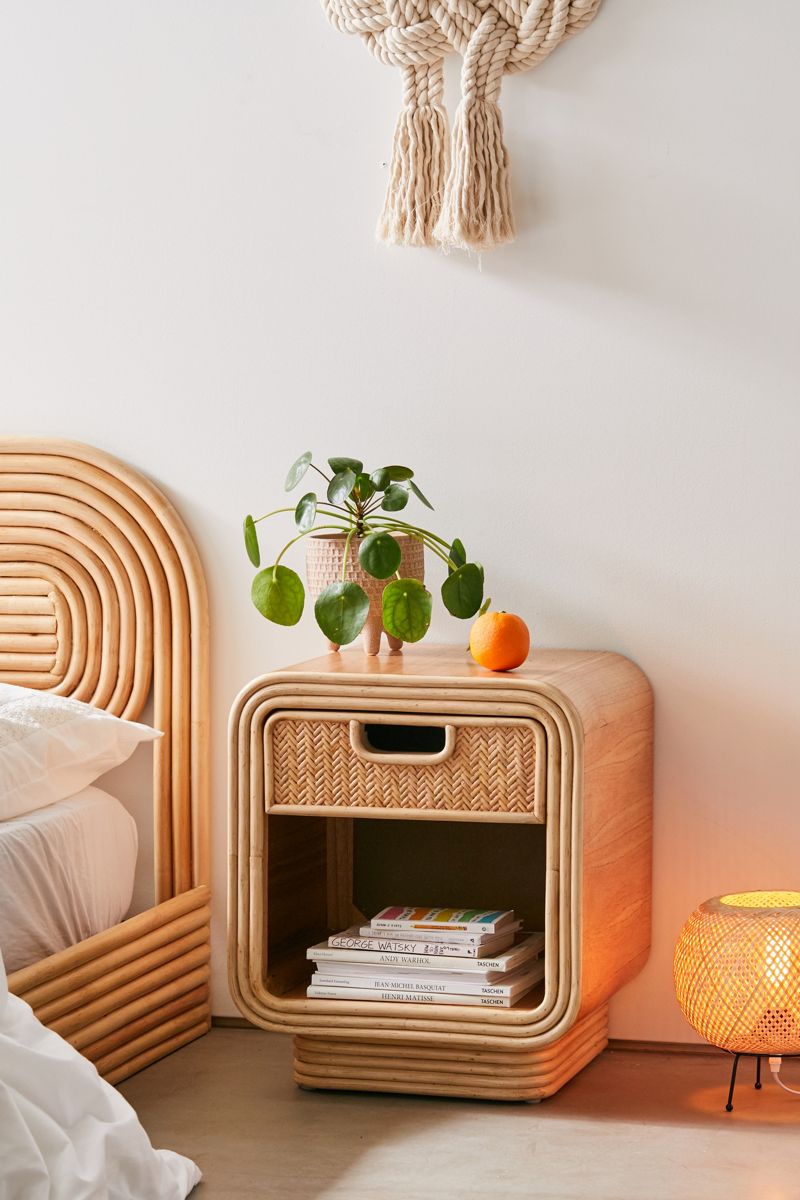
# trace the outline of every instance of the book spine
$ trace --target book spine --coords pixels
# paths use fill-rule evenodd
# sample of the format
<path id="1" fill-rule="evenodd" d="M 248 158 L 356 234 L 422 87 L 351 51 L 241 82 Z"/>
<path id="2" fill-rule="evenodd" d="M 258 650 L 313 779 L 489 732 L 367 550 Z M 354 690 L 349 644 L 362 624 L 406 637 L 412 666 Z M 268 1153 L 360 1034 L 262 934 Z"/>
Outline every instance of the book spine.
<path id="1" fill-rule="evenodd" d="M 398 940 L 380 937 L 358 937 L 335 935 L 328 938 L 328 948 L 362 952 L 408 954 L 434 956 L 440 955 L 467 958 L 476 958 L 478 947 L 474 945 L 456 943 L 407 940 Z"/>
<path id="2" fill-rule="evenodd" d="M 368 975 L 350 974 L 343 971 L 340 975 L 314 973 L 311 981 L 313 986 L 352 988 L 368 990 L 399 991 L 422 994 L 450 995 L 454 994 L 510 997 L 536 982 L 537 976 L 529 973 L 511 984 L 490 983 L 484 980 L 459 979 L 437 980 L 416 979 L 400 976 L 393 976 L 389 973 L 377 975 L 373 978 Z"/>
<path id="3" fill-rule="evenodd" d="M 307 953 L 307 957 L 316 961 L 329 961 L 366 963 L 407 968 L 420 967 L 428 969 L 486 972 L 492 970 L 491 960 L 459 957 L 454 959 L 448 959 L 436 954 L 420 954 L 404 951 L 399 953 L 375 950 L 360 950 L 356 948 L 339 949 L 338 948 L 312 948 Z M 503 969 L 495 966 L 494 970 Z"/>
<path id="4" fill-rule="evenodd" d="M 487 935 L 461 933 L 457 944 L 461 946 L 470 946 L 481 947 L 488 939 Z M 424 938 L 425 942 L 438 943 L 451 941 L 450 935 L 445 931 L 433 931 L 429 929 L 425 931 Z M 359 935 L 364 938 L 386 938 L 387 934 L 368 926 L 361 926 L 359 930 Z M 419 935 L 411 929 L 389 931 L 395 934 L 396 940 L 411 941 L 418 940 Z"/>
<path id="5" fill-rule="evenodd" d="M 498 928 L 495 922 L 441 923 L 438 927 L 430 923 L 409 921 L 397 921 L 378 918 L 374 918 L 370 923 L 372 930 L 403 931 L 416 931 L 422 933 L 428 931 L 449 933 L 492 934 L 504 931 Z"/>
<path id="6" fill-rule="evenodd" d="M 439 1003 L 472 1006 L 501 1007 L 511 1007 L 511 1002 L 508 998 L 491 996 L 463 995 L 443 995 L 427 993 L 409 993 L 401 991 L 385 991 L 348 987 L 323 986 L 314 984 L 307 988 L 307 997 L 312 998 L 378 1001 L 390 1002 Z"/>

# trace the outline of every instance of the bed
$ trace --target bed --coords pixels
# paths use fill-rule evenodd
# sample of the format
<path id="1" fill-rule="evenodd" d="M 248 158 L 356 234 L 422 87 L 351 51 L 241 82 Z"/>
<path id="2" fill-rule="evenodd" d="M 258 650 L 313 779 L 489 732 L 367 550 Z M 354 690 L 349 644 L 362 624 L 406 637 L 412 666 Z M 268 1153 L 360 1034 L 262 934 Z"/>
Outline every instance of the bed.
<path id="1" fill-rule="evenodd" d="M 13 973 L 118 924 L 130 910 L 135 877 L 138 842 L 136 823 L 121 803 L 102 789 L 90 786 L 66 799 L 0 823 L 0 942 L 7 971 Z"/>
<path id="2" fill-rule="evenodd" d="M 154 903 L 148 910 L 29 963 L 9 975 L 10 990 L 31 1004 L 38 1017 L 84 1053 L 114 1083 L 206 1032 L 209 1026 L 208 672 L 208 619 L 206 590 L 198 555 L 184 524 L 168 500 L 142 475 L 106 453 L 75 442 L 34 438 L 4 438 L 0 440 L 0 681 L 70 696 L 134 721 L 151 699 L 153 725 L 165 733 L 153 749 Z M 63 837 L 69 824 L 81 826 L 85 845 L 91 841 L 90 824 L 102 819 L 97 803 L 81 798 L 82 818 L 64 813 L 48 833 L 31 818 L 26 829 L 6 830 L 6 844 L 50 836 Z M 80 915 L 61 915 L 64 935 L 71 920 L 80 933 Z M 118 911 L 121 897 L 92 898 Z"/>

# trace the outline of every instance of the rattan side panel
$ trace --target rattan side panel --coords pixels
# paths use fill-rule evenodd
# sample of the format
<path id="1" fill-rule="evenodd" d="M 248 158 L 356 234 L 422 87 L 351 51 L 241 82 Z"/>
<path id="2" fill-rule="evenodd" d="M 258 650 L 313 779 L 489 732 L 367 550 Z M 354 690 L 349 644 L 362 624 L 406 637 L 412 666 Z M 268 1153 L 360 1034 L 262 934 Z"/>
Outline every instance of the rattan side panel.
<path id="1" fill-rule="evenodd" d="M 283 714 L 271 722 L 267 737 L 268 806 L 435 812 L 517 814 L 537 819 L 536 727 L 533 721 L 470 723 L 457 724 L 454 754 L 443 762 L 428 764 L 375 763 L 361 758 L 352 749 L 349 734 L 349 717 L 304 719 Z"/>

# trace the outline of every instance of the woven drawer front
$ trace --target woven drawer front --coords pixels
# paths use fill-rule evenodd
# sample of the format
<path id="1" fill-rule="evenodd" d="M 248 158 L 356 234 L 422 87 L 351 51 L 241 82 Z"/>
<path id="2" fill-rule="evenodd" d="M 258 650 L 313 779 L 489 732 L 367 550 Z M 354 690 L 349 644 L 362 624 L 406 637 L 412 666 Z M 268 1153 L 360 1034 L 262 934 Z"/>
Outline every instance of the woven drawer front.
<path id="1" fill-rule="evenodd" d="M 391 754 L 363 757 L 353 745 L 349 717 L 315 715 L 304 718 L 284 714 L 271 718 L 267 732 L 267 806 L 364 809 L 465 813 L 534 814 L 536 807 L 536 725 L 529 720 L 506 720 L 459 723 L 459 717 L 441 718 L 436 724 L 450 727 L 453 742 L 443 761 L 393 762 Z"/>

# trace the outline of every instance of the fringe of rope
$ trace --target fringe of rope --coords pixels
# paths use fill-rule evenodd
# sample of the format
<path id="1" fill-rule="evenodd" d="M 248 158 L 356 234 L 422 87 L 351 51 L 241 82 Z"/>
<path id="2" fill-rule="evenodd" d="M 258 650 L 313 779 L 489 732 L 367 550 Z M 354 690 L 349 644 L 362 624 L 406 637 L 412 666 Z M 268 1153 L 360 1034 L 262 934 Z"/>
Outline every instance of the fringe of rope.
<path id="1" fill-rule="evenodd" d="M 377 226 L 377 238 L 391 244 L 423 246 L 434 244 L 433 231 L 439 217 L 446 182 L 448 159 L 448 129 L 446 112 L 436 101 L 438 94 L 426 95 L 424 103 L 418 103 L 416 96 L 406 98 L 406 103 L 399 116 L 395 129 L 389 182 L 383 210 Z"/>
<path id="2" fill-rule="evenodd" d="M 471 97 L 460 102 L 454 123 L 452 158 L 439 219 L 434 230 L 434 238 L 444 246 L 472 250 L 488 249 L 513 240 L 515 231 L 512 212 L 508 154 L 503 141 L 502 118 L 496 102 Z"/>

